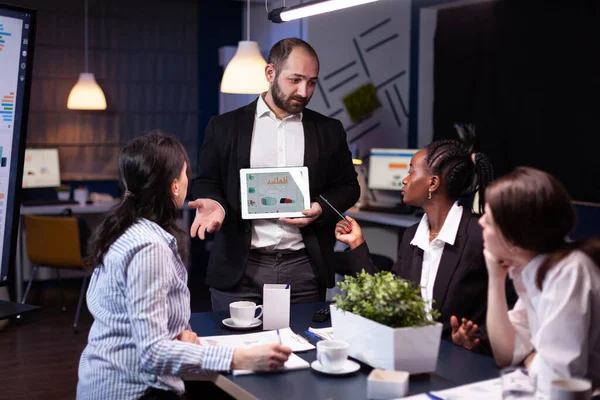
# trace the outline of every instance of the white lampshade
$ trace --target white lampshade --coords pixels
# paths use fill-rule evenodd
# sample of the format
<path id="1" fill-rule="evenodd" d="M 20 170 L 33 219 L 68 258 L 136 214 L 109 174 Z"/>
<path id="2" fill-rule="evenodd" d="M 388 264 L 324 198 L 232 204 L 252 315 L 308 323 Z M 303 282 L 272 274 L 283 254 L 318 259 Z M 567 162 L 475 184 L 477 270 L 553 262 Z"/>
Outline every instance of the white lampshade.
<path id="1" fill-rule="evenodd" d="M 257 41 L 239 41 L 236 53 L 227 66 L 224 72 L 220 90 L 224 93 L 247 94 L 259 94 L 268 90 L 269 84 L 265 76 L 265 67 L 267 63 L 261 54 L 258 45 Z"/>
<path id="2" fill-rule="evenodd" d="M 72 89 L 69 95 L 67 105 L 68 109 L 91 110 L 105 110 L 107 107 L 105 96 L 102 90 L 96 81 L 93 73 L 80 73 L 78 81 Z"/>

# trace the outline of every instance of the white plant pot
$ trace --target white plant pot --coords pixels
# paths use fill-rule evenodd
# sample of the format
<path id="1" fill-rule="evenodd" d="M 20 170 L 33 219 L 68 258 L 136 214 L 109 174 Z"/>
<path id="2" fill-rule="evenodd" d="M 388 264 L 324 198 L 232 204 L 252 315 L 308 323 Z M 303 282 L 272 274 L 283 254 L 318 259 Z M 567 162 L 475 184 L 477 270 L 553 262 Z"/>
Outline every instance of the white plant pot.
<path id="1" fill-rule="evenodd" d="M 435 372 L 438 357 L 442 328 L 442 323 L 416 328 L 392 328 L 349 312 L 341 311 L 333 303 L 330 307 L 332 324 L 335 339 L 343 340 L 349 343 L 349 356 L 359 360 L 375 368 L 380 368 L 388 370 L 406 371 L 412 374 Z"/>

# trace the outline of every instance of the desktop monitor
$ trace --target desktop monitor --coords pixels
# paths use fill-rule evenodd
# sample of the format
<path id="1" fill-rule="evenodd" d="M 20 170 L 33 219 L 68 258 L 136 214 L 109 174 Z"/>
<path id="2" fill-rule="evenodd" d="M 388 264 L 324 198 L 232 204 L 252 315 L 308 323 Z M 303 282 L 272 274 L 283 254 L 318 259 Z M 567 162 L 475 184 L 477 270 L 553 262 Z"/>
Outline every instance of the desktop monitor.
<path id="1" fill-rule="evenodd" d="M 60 177 L 59 158 L 58 149 L 26 149 L 24 159 L 22 188 L 26 189 L 31 188 L 59 187 L 61 183 Z"/>
<path id="2" fill-rule="evenodd" d="M 8 281 L 9 266 L 14 263 L 17 238 L 24 152 L 27 127 L 33 58 L 35 21 L 35 11 L 7 5 L 0 4 L 0 285 L 6 285 Z"/>
<path id="3" fill-rule="evenodd" d="M 402 180 L 407 176 L 411 159 L 418 149 L 396 149 L 372 148 L 370 153 L 368 171 L 368 185 L 369 189 L 400 191 L 402 188 Z"/>

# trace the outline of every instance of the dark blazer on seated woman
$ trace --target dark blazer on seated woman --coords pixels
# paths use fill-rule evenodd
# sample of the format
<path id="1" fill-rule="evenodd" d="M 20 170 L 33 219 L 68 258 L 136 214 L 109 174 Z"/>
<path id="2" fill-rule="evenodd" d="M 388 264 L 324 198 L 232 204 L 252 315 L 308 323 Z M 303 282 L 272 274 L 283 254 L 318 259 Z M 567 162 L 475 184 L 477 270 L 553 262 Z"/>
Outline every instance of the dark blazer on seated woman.
<path id="1" fill-rule="evenodd" d="M 468 318 L 480 326 L 484 326 L 486 315 L 487 291 L 488 277 L 483 252 L 482 230 L 475 215 L 464 209 L 461 218 L 454 245 L 445 244 L 435 281 L 433 291 L 433 308 L 441 312 L 440 320 L 443 324 L 443 336 L 447 338 L 451 334 L 450 319 L 452 315 Z M 419 224 L 415 224 L 404 232 L 398 254 L 398 258 L 391 271 L 402 278 L 411 281 L 416 285 L 420 285 L 424 251 L 411 243 Z M 349 252 L 346 263 L 347 270 L 337 270 L 341 273 L 348 274 L 358 273 L 363 269 L 369 273 L 375 273 L 379 271 L 370 258 L 368 246 L 366 242 Z"/>

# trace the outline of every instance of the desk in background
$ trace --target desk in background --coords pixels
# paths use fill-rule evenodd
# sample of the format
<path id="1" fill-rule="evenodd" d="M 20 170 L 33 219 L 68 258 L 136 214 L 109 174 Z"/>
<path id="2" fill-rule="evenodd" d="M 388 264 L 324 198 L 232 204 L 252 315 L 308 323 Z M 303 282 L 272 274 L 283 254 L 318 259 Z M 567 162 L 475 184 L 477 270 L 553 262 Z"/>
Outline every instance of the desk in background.
<path id="1" fill-rule="evenodd" d="M 121 201 L 119 198 L 111 202 L 80 205 L 76 204 L 72 205 L 56 205 L 34 206 L 20 206 L 20 217 L 19 222 L 17 256 L 15 267 L 16 289 L 16 298 L 21 301 L 23 294 L 23 270 L 26 258 L 24 247 L 24 239 L 23 235 L 24 229 L 24 215 L 44 215 L 46 216 L 59 215 L 67 208 L 71 210 L 73 215 L 104 214 Z M 191 224 L 191 218 L 187 200 L 182 209 L 182 218 L 180 228 L 187 232 Z"/>
<path id="2" fill-rule="evenodd" d="M 365 399 L 367 394 L 367 376 L 373 368 L 361 363 L 361 369 L 356 373 L 345 376 L 328 376 L 309 369 L 297 370 L 284 372 L 238 376 L 227 374 L 208 377 L 186 377 L 187 380 L 211 380 L 219 387 L 237 399 L 283 399 L 289 400 L 304 399 L 342 399 L 346 400 Z M 410 376 L 409 394 L 415 394 L 444 389 L 460 385 L 498 377 L 499 372 L 493 358 L 473 353 L 442 339 L 438 360 L 436 373 Z M 221 321 L 230 315 L 224 311 L 220 313 L 193 313 L 190 322 L 192 329 L 200 336 L 208 336 L 224 334 L 239 334 L 244 332 L 229 330 L 221 326 Z M 303 335 L 309 326 L 316 327 L 330 327 L 330 323 L 311 323 L 313 313 L 326 305 L 326 303 L 291 305 L 290 326 L 295 333 Z M 296 354 L 310 363 L 316 359 L 316 350 Z M 315 345 L 315 339 L 307 337 Z"/>
<path id="3" fill-rule="evenodd" d="M 407 228 L 419 222 L 421 218 L 413 215 L 388 213 L 361 210 L 357 208 L 353 207 L 346 212 L 345 214 L 359 221 L 368 222 L 384 226 L 387 226 L 399 228 Z"/>

